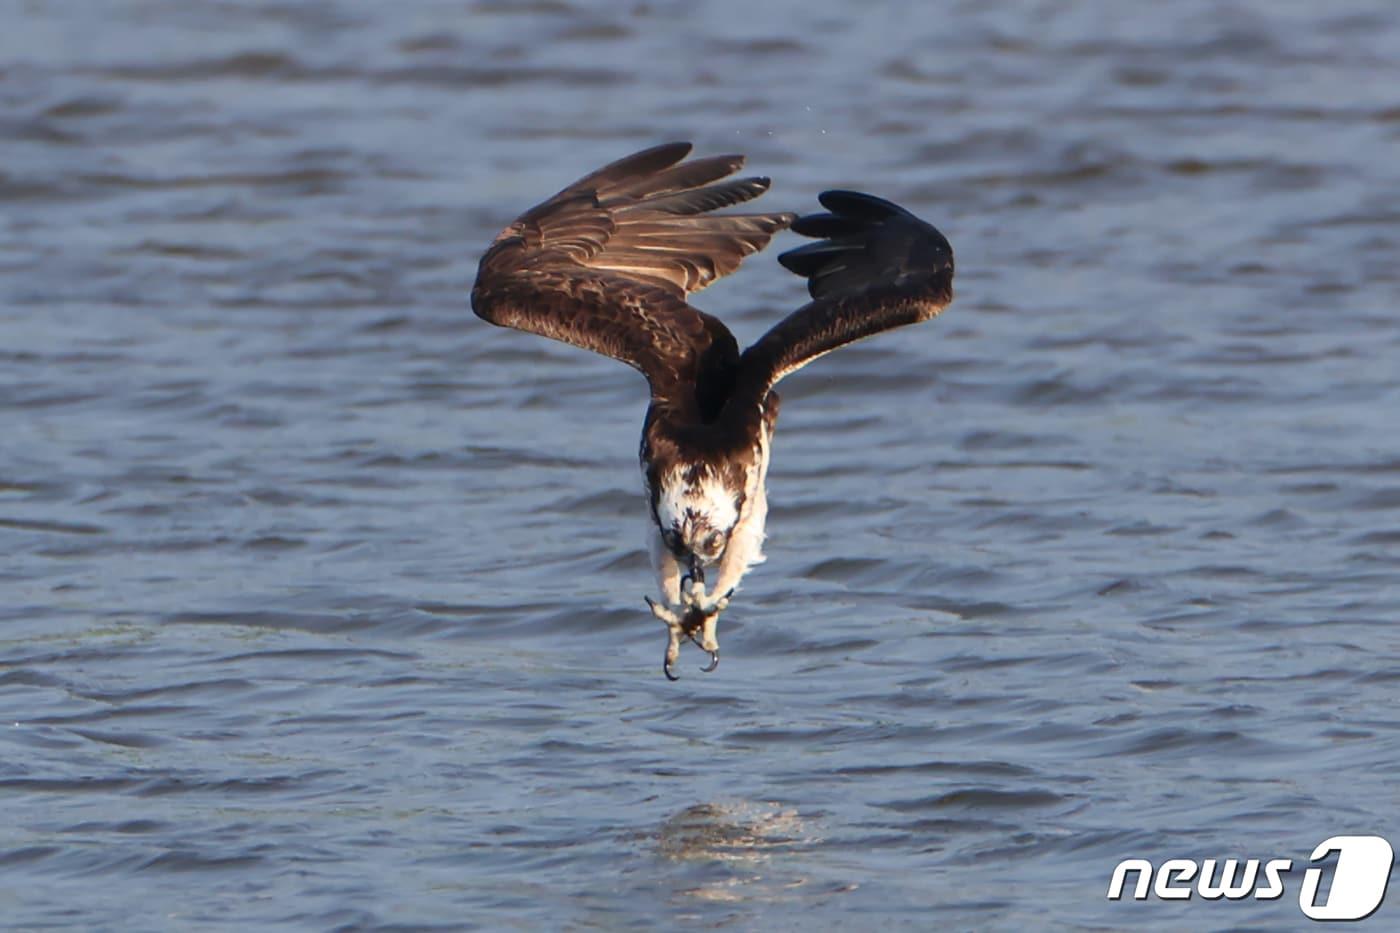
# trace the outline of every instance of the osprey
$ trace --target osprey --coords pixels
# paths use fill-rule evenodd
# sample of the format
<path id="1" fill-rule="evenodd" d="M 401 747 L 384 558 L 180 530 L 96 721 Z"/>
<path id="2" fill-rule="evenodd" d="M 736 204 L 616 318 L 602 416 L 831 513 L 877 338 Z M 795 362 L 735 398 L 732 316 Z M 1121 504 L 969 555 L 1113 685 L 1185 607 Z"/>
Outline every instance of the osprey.
<path id="1" fill-rule="evenodd" d="M 717 621 L 748 568 L 761 561 L 767 508 L 765 482 L 780 397 L 772 389 L 783 376 L 843 345 L 885 330 L 934 318 L 951 301 L 954 264 L 950 243 L 937 229 L 893 203 L 859 192 L 832 190 L 818 196 L 825 213 L 711 214 L 715 210 L 749 201 L 769 189 L 767 177 L 725 180 L 743 166 L 743 156 L 727 155 L 684 161 L 692 145 L 677 141 L 638 152 L 596 170 L 520 216 L 500 233 L 482 259 L 472 294 L 473 311 L 487 321 L 562 341 L 624 361 L 645 375 L 651 392 L 639 449 L 650 511 L 649 549 L 662 601 L 645 600 L 669 632 L 662 670 L 671 681 L 683 636 L 711 655 L 706 673 L 718 666 Z M 745 257 L 763 248 L 775 233 L 787 228 L 818 241 L 781 254 L 778 262 L 807 280 L 811 301 L 781 320 L 743 353 L 724 323 L 688 304 L 687 296 L 736 270 Z M 706 567 L 715 566 L 713 588 L 706 590 Z"/>

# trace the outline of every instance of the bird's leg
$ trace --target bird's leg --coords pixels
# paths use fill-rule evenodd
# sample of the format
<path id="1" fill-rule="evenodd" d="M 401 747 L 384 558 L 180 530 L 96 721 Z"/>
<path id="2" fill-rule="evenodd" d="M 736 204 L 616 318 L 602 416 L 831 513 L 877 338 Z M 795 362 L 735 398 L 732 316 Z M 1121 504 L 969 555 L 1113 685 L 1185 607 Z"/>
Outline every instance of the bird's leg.
<path id="1" fill-rule="evenodd" d="M 679 656 L 680 639 L 682 628 L 680 624 L 668 624 L 668 642 L 663 661 L 663 672 L 668 679 L 674 681 L 680 679 L 672 672 L 672 668 L 678 660 Z"/>
<path id="2" fill-rule="evenodd" d="M 686 606 L 683 601 L 681 567 L 675 557 L 665 545 L 658 529 L 649 522 L 648 542 L 650 555 L 657 582 L 658 590 L 666 608 L 678 619 L 684 614 Z"/>
<path id="3" fill-rule="evenodd" d="M 674 681 L 678 679 L 670 670 L 678 659 L 681 635 L 686 634 L 685 619 L 664 605 L 659 604 L 647 597 L 645 599 L 654 616 L 666 624 L 668 631 L 668 641 L 663 663 L 663 671 L 667 678 Z"/>
<path id="4" fill-rule="evenodd" d="M 663 671 L 669 680 L 679 679 L 672 673 L 672 667 L 678 660 L 681 637 L 686 634 L 684 627 L 688 610 L 683 603 L 680 565 L 665 545 L 657 528 L 649 522 L 649 549 L 657 580 L 658 589 L 663 601 L 659 603 L 649 598 L 644 598 L 653 615 L 668 627 L 668 641 L 663 663 Z"/>

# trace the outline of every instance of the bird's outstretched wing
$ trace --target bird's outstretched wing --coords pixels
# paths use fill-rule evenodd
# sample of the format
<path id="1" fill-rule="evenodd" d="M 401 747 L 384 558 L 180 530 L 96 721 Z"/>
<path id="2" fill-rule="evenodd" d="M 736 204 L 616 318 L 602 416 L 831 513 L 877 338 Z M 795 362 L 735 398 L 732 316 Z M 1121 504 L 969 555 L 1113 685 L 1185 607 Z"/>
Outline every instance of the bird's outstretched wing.
<path id="1" fill-rule="evenodd" d="M 792 272 L 807 277 L 812 301 L 783 319 L 742 354 L 739 378 L 746 399 L 762 395 L 782 377 L 838 347 L 892 328 L 931 319 L 952 301 L 953 255 L 949 242 L 937 229 L 895 204 L 867 194 L 845 191 L 826 191 L 818 199 L 829 212 L 803 216 L 790 225 L 793 231 L 820 240 L 779 255 L 779 261 Z"/>
<path id="2" fill-rule="evenodd" d="M 559 340 L 619 359 L 645 374 L 655 400 L 686 406 L 695 403 L 702 414 L 711 413 L 729 395 L 738 362 L 738 346 L 722 322 L 688 305 L 687 295 L 730 273 L 796 218 L 786 213 L 713 215 L 707 212 L 754 199 L 769 188 L 767 177 L 722 181 L 743 166 L 743 156 L 718 156 L 683 162 L 692 145 L 681 142 L 654 147 L 616 161 L 586 176 L 522 215 L 498 236 L 482 260 L 472 295 L 473 311 L 485 320 Z"/>

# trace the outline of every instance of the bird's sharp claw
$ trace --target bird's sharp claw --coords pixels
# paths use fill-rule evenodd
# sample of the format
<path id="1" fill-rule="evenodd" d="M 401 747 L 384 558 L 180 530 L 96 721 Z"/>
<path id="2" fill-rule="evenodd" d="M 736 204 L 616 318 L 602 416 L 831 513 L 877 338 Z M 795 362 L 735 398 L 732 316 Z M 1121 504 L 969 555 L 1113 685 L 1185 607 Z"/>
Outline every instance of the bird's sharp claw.
<path id="1" fill-rule="evenodd" d="M 710 662 L 708 666 L 700 668 L 701 671 L 707 673 L 713 672 L 717 667 L 719 663 L 719 654 L 718 650 L 713 650 L 708 652 L 710 655 Z"/>
<path id="2" fill-rule="evenodd" d="M 663 660 L 663 672 L 668 680 L 673 682 L 681 679 L 676 675 L 671 672 L 671 660 L 667 658 Z"/>

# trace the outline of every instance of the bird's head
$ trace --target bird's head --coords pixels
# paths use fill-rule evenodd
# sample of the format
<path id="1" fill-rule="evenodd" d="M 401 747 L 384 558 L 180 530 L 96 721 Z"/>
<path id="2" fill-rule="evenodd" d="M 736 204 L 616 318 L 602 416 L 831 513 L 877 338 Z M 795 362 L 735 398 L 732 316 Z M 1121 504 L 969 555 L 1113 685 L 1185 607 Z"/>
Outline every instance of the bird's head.
<path id="1" fill-rule="evenodd" d="M 665 546 L 679 560 L 692 568 L 715 563 L 723 555 L 738 519 L 743 493 L 742 489 L 734 490 L 720 477 L 708 472 L 693 471 L 679 471 L 663 478 L 655 496 L 654 515 Z"/>

